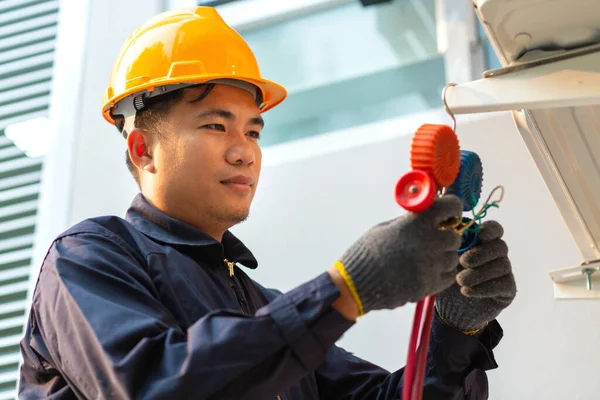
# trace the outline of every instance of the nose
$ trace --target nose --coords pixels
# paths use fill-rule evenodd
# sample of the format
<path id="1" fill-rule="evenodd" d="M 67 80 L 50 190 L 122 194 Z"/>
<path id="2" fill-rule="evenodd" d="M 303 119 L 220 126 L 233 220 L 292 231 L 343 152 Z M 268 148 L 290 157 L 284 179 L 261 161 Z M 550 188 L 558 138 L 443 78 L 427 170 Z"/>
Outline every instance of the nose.
<path id="1" fill-rule="evenodd" d="M 253 148 L 244 135 L 242 140 L 237 140 L 231 144 L 226 153 L 226 160 L 229 164 L 239 166 L 248 165 L 248 166 L 253 164 L 256 156 Z"/>

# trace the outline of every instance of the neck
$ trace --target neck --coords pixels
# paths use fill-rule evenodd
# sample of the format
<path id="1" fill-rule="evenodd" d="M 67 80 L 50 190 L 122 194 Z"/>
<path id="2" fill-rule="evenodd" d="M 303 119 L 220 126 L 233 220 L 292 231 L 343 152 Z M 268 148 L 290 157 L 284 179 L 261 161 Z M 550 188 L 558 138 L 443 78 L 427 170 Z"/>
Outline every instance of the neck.
<path id="1" fill-rule="evenodd" d="M 188 206 L 179 202 L 176 204 L 168 201 L 163 197 L 144 194 L 144 196 L 148 202 L 163 213 L 173 218 L 190 225 L 213 238 L 219 242 L 222 242 L 224 233 L 231 227 L 226 224 L 217 222 L 203 214 L 195 207 Z"/>
<path id="2" fill-rule="evenodd" d="M 213 227 L 200 223 L 196 223 L 192 221 L 187 221 L 183 219 L 167 214 L 168 215 L 181 221 L 193 226 L 202 232 L 210 236 L 219 242 L 222 242 L 223 236 L 226 230 L 227 229 L 221 229 Z"/>

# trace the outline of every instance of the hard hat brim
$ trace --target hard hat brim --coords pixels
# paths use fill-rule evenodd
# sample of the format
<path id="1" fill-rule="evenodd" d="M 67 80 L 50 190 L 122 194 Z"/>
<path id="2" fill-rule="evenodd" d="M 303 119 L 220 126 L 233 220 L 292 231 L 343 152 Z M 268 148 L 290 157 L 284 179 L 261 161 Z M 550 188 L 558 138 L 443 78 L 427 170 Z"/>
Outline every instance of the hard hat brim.
<path id="1" fill-rule="evenodd" d="M 213 74 L 215 75 L 202 75 L 202 77 L 190 76 L 187 80 L 186 77 L 159 79 L 136 86 L 124 91 L 118 96 L 110 96 L 110 92 L 105 94 L 105 100 L 103 106 L 103 116 L 105 120 L 114 125 L 114 120 L 111 113 L 115 105 L 121 100 L 134 94 L 141 93 L 146 91 L 151 92 L 157 87 L 169 85 L 185 84 L 194 85 L 200 84 L 219 79 L 232 79 L 250 83 L 256 86 L 262 92 L 263 102 L 260 112 L 263 113 L 273 108 L 285 100 L 287 96 L 287 90 L 281 85 L 272 81 L 260 78 L 260 79 L 235 75 Z"/>

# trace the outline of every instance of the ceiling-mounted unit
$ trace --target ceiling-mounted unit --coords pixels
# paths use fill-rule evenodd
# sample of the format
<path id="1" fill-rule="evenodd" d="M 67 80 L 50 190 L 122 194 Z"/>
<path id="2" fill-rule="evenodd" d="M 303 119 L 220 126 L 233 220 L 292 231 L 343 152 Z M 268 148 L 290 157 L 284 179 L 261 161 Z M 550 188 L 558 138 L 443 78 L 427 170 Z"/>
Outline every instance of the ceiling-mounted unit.
<path id="1" fill-rule="evenodd" d="M 557 298 L 570 298 L 599 297 L 600 280 L 592 287 L 593 276 L 600 278 L 600 260 L 600 223 L 600 0 L 473 0 L 476 13 L 502 65 L 499 69 L 486 71 L 482 79 L 449 88 L 446 96 L 448 105 L 455 114 L 511 110 L 518 130 L 522 136 L 572 235 L 583 256 L 582 265 L 551 272 Z"/>

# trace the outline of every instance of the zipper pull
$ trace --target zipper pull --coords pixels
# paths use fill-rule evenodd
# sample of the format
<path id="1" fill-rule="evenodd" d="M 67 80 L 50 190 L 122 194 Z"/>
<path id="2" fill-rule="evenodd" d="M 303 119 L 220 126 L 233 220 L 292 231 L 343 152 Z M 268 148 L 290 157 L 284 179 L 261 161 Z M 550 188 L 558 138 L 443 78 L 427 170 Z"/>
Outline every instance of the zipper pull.
<path id="1" fill-rule="evenodd" d="M 224 261 L 228 267 L 229 271 L 229 276 L 232 277 L 234 276 L 234 265 L 236 265 L 232 262 L 230 262 L 226 259 L 224 259 Z"/>

